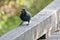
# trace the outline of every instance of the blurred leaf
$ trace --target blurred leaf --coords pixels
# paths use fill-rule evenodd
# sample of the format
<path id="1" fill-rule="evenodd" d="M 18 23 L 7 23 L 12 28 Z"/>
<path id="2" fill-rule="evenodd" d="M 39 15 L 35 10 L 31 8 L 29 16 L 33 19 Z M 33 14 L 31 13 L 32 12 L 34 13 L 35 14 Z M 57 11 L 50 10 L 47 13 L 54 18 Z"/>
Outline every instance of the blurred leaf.
<path id="1" fill-rule="evenodd" d="M 21 6 L 24 5 L 24 0 L 20 0 L 20 4 Z"/>

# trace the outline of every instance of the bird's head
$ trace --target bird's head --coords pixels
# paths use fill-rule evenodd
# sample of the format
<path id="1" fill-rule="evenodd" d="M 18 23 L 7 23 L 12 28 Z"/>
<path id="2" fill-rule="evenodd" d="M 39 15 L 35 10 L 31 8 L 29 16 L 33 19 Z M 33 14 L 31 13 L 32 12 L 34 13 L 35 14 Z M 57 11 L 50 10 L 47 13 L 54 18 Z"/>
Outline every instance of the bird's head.
<path id="1" fill-rule="evenodd" d="M 26 14 L 26 9 L 24 7 L 22 10 L 23 14 Z"/>
<path id="2" fill-rule="evenodd" d="M 22 11 L 25 11 L 25 8 L 23 8 Z"/>

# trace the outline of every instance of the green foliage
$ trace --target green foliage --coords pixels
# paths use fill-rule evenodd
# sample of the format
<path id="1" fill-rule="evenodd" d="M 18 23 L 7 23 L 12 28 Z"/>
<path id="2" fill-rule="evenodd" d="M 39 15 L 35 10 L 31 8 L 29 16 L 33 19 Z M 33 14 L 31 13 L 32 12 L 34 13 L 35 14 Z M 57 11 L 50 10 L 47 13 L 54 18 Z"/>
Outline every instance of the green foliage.
<path id="1" fill-rule="evenodd" d="M 9 31 L 17 27 L 18 27 L 18 24 L 19 26 L 21 22 L 22 22 L 18 15 L 14 15 L 13 17 L 9 17 L 7 21 L 5 22 L 6 21 L 2 21 L 3 23 L 3 25 L 0 21 L 0 35 L 4 34 Z"/>
<path id="2" fill-rule="evenodd" d="M 33 16 L 41 10 L 51 2 L 53 0 L 32 0 L 28 2 L 32 3 L 31 4 L 30 8 L 29 9 L 27 4 L 27 9 L 32 15 Z M 34 2 L 31 2 L 32 1 Z"/>

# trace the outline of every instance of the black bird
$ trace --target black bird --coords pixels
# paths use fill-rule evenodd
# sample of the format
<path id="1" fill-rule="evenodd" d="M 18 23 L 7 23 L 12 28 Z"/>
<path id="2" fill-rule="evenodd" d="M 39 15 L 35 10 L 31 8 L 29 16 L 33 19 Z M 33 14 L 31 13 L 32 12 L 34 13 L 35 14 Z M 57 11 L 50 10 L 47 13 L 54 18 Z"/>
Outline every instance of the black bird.
<path id="1" fill-rule="evenodd" d="M 28 26 L 31 19 L 31 14 L 30 13 L 26 11 L 27 10 L 23 8 L 21 12 L 20 17 L 22 21 L 27 21 L 29 23 L 27 24 Z"/>

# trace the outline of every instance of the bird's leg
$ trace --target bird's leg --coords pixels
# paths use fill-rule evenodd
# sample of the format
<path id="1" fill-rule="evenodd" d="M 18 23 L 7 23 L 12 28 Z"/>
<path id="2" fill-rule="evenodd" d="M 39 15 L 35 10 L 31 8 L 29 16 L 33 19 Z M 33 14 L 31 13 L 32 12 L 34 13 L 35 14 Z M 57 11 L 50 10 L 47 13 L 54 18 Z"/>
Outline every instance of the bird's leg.
<path id="1" fill-rule="evenodd" d="M 29 20 L 27 25 L 29 25 L 30 21 Z"/>

